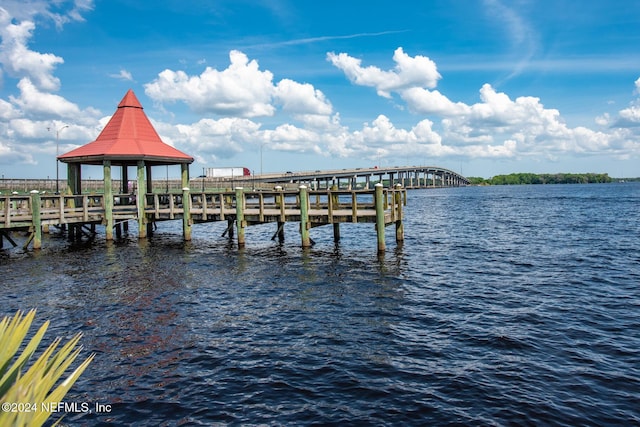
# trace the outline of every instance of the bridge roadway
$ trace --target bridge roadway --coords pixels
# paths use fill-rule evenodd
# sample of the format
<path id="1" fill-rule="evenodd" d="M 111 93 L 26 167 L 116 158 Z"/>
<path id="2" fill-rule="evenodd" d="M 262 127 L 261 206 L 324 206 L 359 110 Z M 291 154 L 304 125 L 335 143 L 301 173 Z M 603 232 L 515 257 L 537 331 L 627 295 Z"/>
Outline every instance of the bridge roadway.
<path id="1" fill-rule="evenodd" d="M 388 180 L 390 187 L 399 182 L 406 188 L 417 188 L 441 186 L 446 187 L 469 185 L 469 180 L 463 176 L 451 170 L 435 166 L 396 166 L 380 168 L 378 167 L 332 170 L 300 171 L 290 171 L 283 173 L 262 174 L 253 176 L 253 181 L 269 183 L 286 183 L 309 184 L 311 188 L 327 188 L 335 183 L 341 189 L 341 182 L 346 181 L 349 189 L 356 187 L 356 183 L 364 181 L 364 188 L 371 188 L 371 181 L 379 181 Z M 378 176 L 378 179 L 371 179 Z"/>
<path id="2" fill-rule="evenodd" d="M 399 182 L 406 189 L 461 186 L 469 185 L 468 179 L 451 170 L 435 166 L 396 166 L 383 168 L 357 168 L 333 170 L 298 171 L 275 173 L 229 178 L 214 178 L 192 177 L 188 186 L 193 189 L 208 188 L 232 189 L 238 186 L 248 188 L 273 189 L 274 184 L 280 185 L 284 188 L 294 190 L 303 183 L 313 190 L 328 189 L 335 186 L 340 189 L 372 189 L 375 182 L 384 182 L 385 186 L 392 187 Z M 0 196 L 10 194 L 15 190 L 25 194 L 34 189 L 49 193 L 59 188 L 61 193 L 66 193 L 67 180 L 60 180 L 57 184 L 55 180 L 29 179 L 1 179 L 0 184 Z M 157 179 L 152 183 L 155 192 L 181 191 L 183 185 L 179 179 Z M 103 180 L 85 180 L 81 183 L 84 191 L 102 193 L 104 186 Z M 112 180 L 114 188 L 122 188 L 122 183 L 117 179 Z"/>

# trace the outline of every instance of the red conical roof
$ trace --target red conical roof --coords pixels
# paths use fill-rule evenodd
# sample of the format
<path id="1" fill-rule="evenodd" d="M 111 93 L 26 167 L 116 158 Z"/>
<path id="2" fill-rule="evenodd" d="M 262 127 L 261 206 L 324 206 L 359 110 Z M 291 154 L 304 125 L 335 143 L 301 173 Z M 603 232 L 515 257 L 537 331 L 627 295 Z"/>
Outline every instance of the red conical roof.
<path id="1" fill-rule="evenodd" d="M 59 156 L 58 160 L 69 163 L 100 163 L 104 160 L 111 160 L 117 163 L 131 163 L 142 160 L 158 164 L 192 163 L 194 159 L 188 155 L 163 142 L 149 120 L 133 91 L 129 90 L 122 99 L 116 111 L 95 141 Z"/>

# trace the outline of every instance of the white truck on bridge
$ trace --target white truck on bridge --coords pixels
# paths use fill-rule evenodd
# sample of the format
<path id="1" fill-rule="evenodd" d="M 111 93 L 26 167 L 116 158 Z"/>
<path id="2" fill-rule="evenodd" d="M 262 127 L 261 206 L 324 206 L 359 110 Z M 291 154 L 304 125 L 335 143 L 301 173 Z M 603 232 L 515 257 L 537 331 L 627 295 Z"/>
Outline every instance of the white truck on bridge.
<path id="1" fill-rule="evenodd" d="M 250 176 L 251 174 L 250 170 L 245 167 L 222 167 L 220 168 L 205 168 L 204 172 L 204 176 L 208 178 L 233 178 L 237 177 Z"/>

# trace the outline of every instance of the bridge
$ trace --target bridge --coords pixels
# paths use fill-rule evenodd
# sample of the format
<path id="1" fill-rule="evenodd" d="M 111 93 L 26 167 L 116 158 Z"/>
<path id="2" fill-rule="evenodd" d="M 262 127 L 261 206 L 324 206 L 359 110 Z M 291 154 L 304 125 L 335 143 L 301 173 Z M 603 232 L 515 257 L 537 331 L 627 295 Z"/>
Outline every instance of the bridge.
<path id="1" fill-rule="evenodd" d="M 256 175 L 252 178 L 255 182 L 279 184 L 305 184 L 314 189 L 329 188 L 334 185 L 338 188 L 346 187 L 347 189 L 358 188 L 372 189 L 372 182 L 386 182 L 391 187 L 398 182 L 408 189 L 432 187 L 452 187 L 469 185 L 469 180 L 463 176 L 451 170 L 435 166 L 396 166 L 392 167 L 353 168 L 349 169 L 304 171 L 288 171 L 284 173 L 277 173 Z"/>
<path id="2" fill-rule="evenodd" d="M 400 183 L 406 189 L 432 188 L 465 186 L 471 184 L 467 178 L 451 170 L 435 166 L 396 166 L 383 168 L 356 168 L 333 170 L 293 171 L 246 176 L 206 178 L 202 176 L 191 178 L 188 185 L 192 189 L 232 189 L 239 186 L 245 188 L 271 190 L 278 185 L 286 189 L 296 190 L 300 185 L 305 185 L 309 188 L 315 190 L 334 188 L 339 189 L 372 189 L 375 182 L 383 182 L 388 188 Z M 58 189 L 62 193 L 67 192 L 67 180 L 56 181 L 52 179 L 21 179 L 1 178 L 0 183 L 0 195 L 7 195 L 13 192 L 24 193 L 34 190 L 51 193 Z M 180 192 L 183 187 L 181 179 L 158 179 L 153 182 L 154 192 Z M 104 186 L 103 180 L 82 179 L 82 191 L 102 193 Z M 113 179 L 114 188 L 125 188 L 120 180 Z"/>

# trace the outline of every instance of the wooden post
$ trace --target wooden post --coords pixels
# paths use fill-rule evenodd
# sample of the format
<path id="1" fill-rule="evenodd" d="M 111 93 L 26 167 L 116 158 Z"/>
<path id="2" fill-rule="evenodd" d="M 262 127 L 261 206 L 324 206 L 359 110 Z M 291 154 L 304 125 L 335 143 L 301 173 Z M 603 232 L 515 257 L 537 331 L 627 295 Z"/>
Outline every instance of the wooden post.
<path id="1" fill-rule="evenodd" d="M 358 222 L 357 218 L 358 214 L 357 200 L 357 196 L 355 192 L 353 190 L 352 193 L 352 220 L 353 224 Z"/>
<path id="2" fill-rule="evenodd" d="M 105 223 L 105 240 L 113 240 L 113 229 L 114 225 L 113 210 L 113 205 L 114 201 L 113 192 L 111 172 L 111 164 L 110 160 L 103 160 L 104 176 L 104 193 Z"/>
<path id="3" fill-rule="evenodd" d="M 300 225 L 302 244 L 303 248 L 311 246 L 310 236 L 309 235 L 310 225 L 308 213 L 309 204 L 309 200 L 306 186 L 303 185 L 299 187 L 300 211 Z"/>
<path id="4" fill-rule="evenodd" d="M 192 231 L 191 228 L 192 226 L 190 214 L 191 210 L 190 205 L 189 173 L 188 164 L 182 162 L 181 167 L 181 180 L 183 193 L 182 197 L 183 207 L 183 239 L 186 241 L 190 241 L 192 237 L 191 236 Z"/>
<path id="5" fill-rule="evenodd" d="M 31 207 L 32 213 L 33 241 L 33 249 L 40 249 L 42 244 L 41 211 L 40 213 L 41 203 L 41 199 L 38 190 L 31 190 Z"/>
<path id="6" fill-rule="evenodd" d="M 340 240 L 340 227 L 339 222 L 334 222 L 333 213 L 334 209 L 339 209 L 339 198 L 338 194 L 332 194 L 332 191 L 336 191 L 338 190 L 337 186 L 333 185 L 328 189 L 327 199 L 328 209 L 328 219 L 329 223 L 332 223 L 333 227 L 334 243 L 338 243 Z"/>
<path id="7" fill-rule="evenodd" d="M 241 248 L 245 246 L 245 233 L 246 223 L 244 219 L 244 193 L 242 187 L 236 187 L 235 191 L 236 203 L 236 224 L 238 235 L 237 237 L 238 241 L 238 247 Z"/>
<path id="8" fill-rule="evenodd" d="M 283 188 L 280 186 L 276 186 L 275 189 L 280 194 L 275 195 L 275 201 L 276 205 L 280 210 L 280 218 L 279 222 L 285 223 L 285 200 L 283 192 Z"/>
<path id="9" fill-rule="evenodd" d="M 60 194 L 81 194 L 81 190 L 80 185 L 78 182 L 78 175 L 80 175 L 79 170 L 82 165 L 74 163 L 69 163 L 67 166 L 67 187 L 66 191 L 61 191 Z"/>
<path id="10" fill-rule="evenodd" d="M 122 175 L 120 194 L 129 194 L 128 177 L 128 168 L 126 164 L 122 164 L 121 177 Z M 124 221 L 121 225 L 119 222 L 116 226 L 116 235 L 119 239 L 122 234 L 122 230 L 128 233 L 128 221 Z"/>
<path id="11" fill-rule="evenodd" d="M 137 162 L 137 194 L 136 201 L 138 222 L 138 226 L 139 238 L 147 238 L 147 233 L 145 211 L 146 194 L 145 175 L 145 162 L 141 160 Z"/>
<path id="12" fill-rule="evenodd" d="M 376 219 L 376 225 L 377 241 L 378 253 L 386 251 L 385 238 L 385 217 L 384 205 L 383 196 L 384 198 L 383 189 L 383 184 L 378 182 L 375 186 L 375 197 Z"/>
<path id="13" fill-rule="evenodd" d="M 403 211 L 403 198 L 402 185 L 397 183 L 396 187 L 396 191 L 394 195 L 395 201 L 395 208 L 397 213 L 395 222 L 396 228 L 396 241 L 400 242 L 404 241 Z"/>
<path id="14" fill-rule="evenodd" d="M 146 194 L 153 194 L 153 185 L 152 168 L 150 164 L 146 164 L 146 188 L 145 192 L 143 196 L 143 210 L 144 222 L 146 230 L 145 236 L 150 236 L 153 232 L 153 226 L 154 224 L 153 217 L 149 218 L 144 213 L 144 208 L 147 203 Z"/>
<path id="15" fill-rule="evenodd" d="M 190 191 L 189 187 L 182 187 L 183 195 L 182 193 L 183 213 L 183 239 L 186 241 L 190 241 L 192 237 L 191 236 L 191 225 L 190 208 L 191 200 Z"/>
<path id="16" fill-rule="evenodd" d="M 335 185 L 331 185 L 331 191 L 333 191 L 336 193 L 331 193 L 331 205 L 332 211 L 335 210 L 339 210 L 340 208 L 339 196 L 338 191 L 339 191 L 339 187 Z"/>

